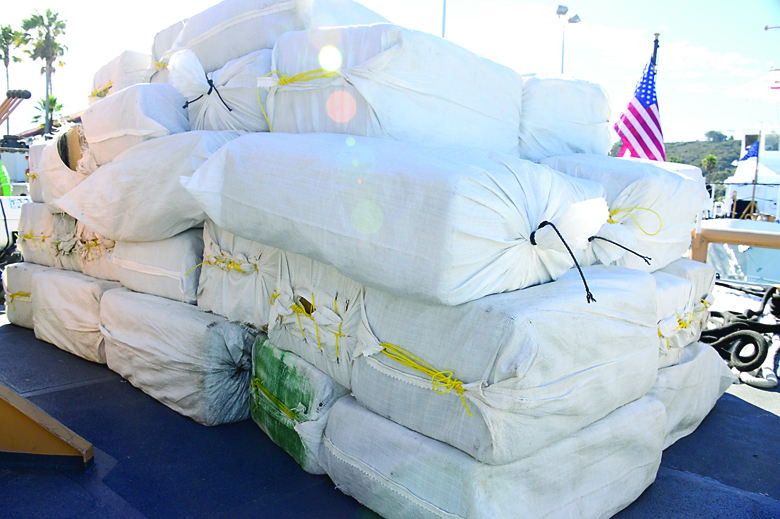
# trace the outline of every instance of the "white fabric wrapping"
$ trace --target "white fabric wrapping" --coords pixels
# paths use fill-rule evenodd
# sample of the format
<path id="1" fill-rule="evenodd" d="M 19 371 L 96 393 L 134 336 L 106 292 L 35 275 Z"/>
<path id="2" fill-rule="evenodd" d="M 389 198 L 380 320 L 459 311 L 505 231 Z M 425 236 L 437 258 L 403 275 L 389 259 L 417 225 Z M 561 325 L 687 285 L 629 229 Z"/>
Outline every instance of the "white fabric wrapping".
<path id="1" fill-rule="evenodd" d="M 653 387 L 647 395 L 662 402 L 666 408 L 667 417 L 664 450 L 681 438 L 693 432 L 712 409 L 717 401 L 736 379 L 726 363 L 714 349 L 708 345 L 699 342 L 695 342 L 683 349 L 679 364 L 659 370 L 658 377 Z"/>
<path id="2" fill-rule="evenodd" d="M 330 408 L 340 398 L 349 391 L 312 365 L 294 354 L 280 350 L 267 339 L 257 339 L 253 349 L 253 379 L 251 391 L 252 418 L 270 438 L 284 449 L 308 472 L 314 474 L 325 474 L 325 470 L 319 464 L 320 447 Z"/>
<path id="3" fill-rule="evenodd" d="M 108 96 L 116 93 L 132 85 L 144 82 L 148 70 L 154 61 L 149 54 L 127 50 L 100 68 L 93 77 L 93 90 L 88 97 L 90 105 Z"/>
<path id="4" fill-rule="evenodd" d="M 152 47 L 152 63 L 146 73 L 144 82 L 153 83 L 164 83 L 168 82 L 169 72 L 167 68 L 168 59 L 170 55 L 169 50 L 186 24 L 186 19 L 175 23 L 168 27 L 158 32 L 155 36 Z"/>
<path id="5" fill-rule="evenodd" d="M 257 87 L 257 78 L 266 76 L 271 70 L 271 50 L 267 49 L 256 51 L 245 56 L 229 62 L 223 67 L 207 76 L 194 53 L 186 49 L 175 54 L 170 58 L 169 69 L 170 73 L 169 82 L 189 101 L 188 110 L 190 123 L 193 130 L 241 130 L 255 132 L 270 131 L 261 106 L 266 104 L 266 90 Z M 213 88 L 207 81 L 212 80 Z"/>
<path id="6" fill-rule="evenodd" d="M 36 338 L 49 342 L 61 349 L 93 362 L 106 364 L 103 336 L 99 328 L 101 299 L 105 292 L 122 286 L 116 282 L 92 278 L 77 272 L 50 269 L 34 273 L 32 277 L 33 309 L 34 330 Z"/>
<path id="7" fill-rule="evenodd" d="M 572 153 L 585 153 L 607 155 L 611 145 L 609 120 L 611 116 L 610 98 L 600 85 L 582 80 L 559 77 L 532 76 L 523 76 L 522 99 L 522 109 L 519 130 L 520 141 L 519 148 L 519 155 L 527 160 L 537 161 L 555 155 L 566 155 Z"/>
<path id="8" fill-rule="evenodd" d="M 57 201 L 57 206 L 86 225 L 95 232 L 117 241 L 155 241 L 171 237 L 187 229 L 198 226 L 205 220 L 205 215 L 197 203 L 181 185 L 180 176 L 190 176 L 217 149 L 240 134 L 233 132 L 211 132 L 200 131 L 176 134 L 149 140 L 135 146 L 116 157 L 113 161 L 101 167 L 84 182 Z"/>
<path id="9" fill-rule="evenodd" d="M 659 359 L 659 368 L 663 368 L 677 363 L 684 347 L 698 339 L 701 332 L 701 322 L 694 315 L 697 301 L 695 297 L 695 286 L 691 281 L 681 277 L 662 272 L 656 272 L 652 274 L 656 281 L 656 291 L 658 327 Z"/>
<path id="10" fill-rule="evenodd" d="M 186 100 L 173 86 L 163 83 L 158 84 L 139 84 L 131 86 L 90 106 L 82 115 L 84 134 L 98 165 L 107 164 L 123 151 L 148 139 L 189 131 L 190 127 L 187 112 L 183 107 Z"/>
<path id="11" fill-rule="evenodd" d="M 296 354 L 315 366 L 343 386 L 349 388 L 354 350 L 356 346 L 364 298 L 364 286 L 340 274 L 335 268 L 300 255 L 282 252 L 279 264 L 279 272 L 275 292 L 272 297 L 268 325 L 268 336 L 276 347 Z"/>
<path id="12" fill-rule="evenodd" d="M 43 197 L 42 184 L 39 178 L 40 173 L 42 169 L 42 158 L 43 150 L 47 147 L 46 142 L 30 145 L 28 159 L 29 163 L 28 184 L 29 195 L 33 202 L 41 203 L 45 202 Z"/>
<path id="13" fill-rule="evenodd" d="M 192 176 L 185 186 L 217 226 L 245 238 L 296 253 L 333 266 L 353 280 L 407 298 L 455 305 L 493 293 L 508 291 L 556 279 L 574 265 L 572 259 L 551 226 L 536 230 L 544 220 L 555 224 L 573 251 L 584 250 L 588 239 L 606 220 L 607 212 L 601 185 L 561 174 L 519 158 L 467 148 L 428 147 L 384 139 L 325 134 L 256 133 L 245 135 L 222 148 Z M 537 245 L 530 243 L 534 232 Z"/>
<path id="14" fill-rule="evenodd" d="M 688 250 L 695 221 L 703 202 L 708 196 L 698 183 L 686 176 L 663 168 L 649 162 L 628 161 L 623 159 L 599 155 L 581 153 L 571 155 L 550 157 L 540 162 L 554 169 L 579 178 L 584 178 L 598 182 L 604 186 L 610 210 L 610 223 L 624 226 L 633 234 L 636 241 L 635 252 L 651 258 L 649 265 L 634 254 L 625 254 L 615 264 L 652 272 L 659 269 L 678 259 Z"/>
<path id="15" fill-rule="evenodd" d="M 46 146 L 42 153 L 40 169 L 37 180 L 40 184 L 40 192 L 50 212 L 55 213 L 63 212 L 56 205 L 55 201 L 80 184 L 92 171 L 86 171 L 78 167 L 74 170 L 67 166 L 60 156 L 58 149 L 58 141 L 74 127 L 70 125 L 62 128 Z"/>
<path id="16" fill-rule="evenodd" d="M 132 290 L 192 304 L 196 303 L 198 288 L 199 268 L 203 255 L 203 231 L 199 229 L 190 229 L 170 238 L 152 242 L 117 242 L 112 259 L 117 276 L 122 285 Z"/>
<path id="17" fill-rule="evenodd" d="M 45 266 L 26 262 L 7 265 L 2 272 L 2 276 L 5 304 L 5 313 L 9 321 L 13 324 L 32 329 L 34 325 L 33 321 L 32 290 L 32 275 L 50 268 Z"/>
<path id="18" fill-rule="evenodd" d="M 17 246 L 25 261 L 42 265 L 69 270 L 80 270 L 76 247 L 77 239 L 76 235 L 77 221 L 68 215 L 50 213 L 45 204 L 32 202 L 23 204 L 21 209 L 18 232 Z"/>
<path id="19" fill-rule="evenodd" d="M 124 288 L 107 293 L 101 305 L 101 330 L 105 336 L 108 367 L 125 378 L 132 384 L 170 408 L 204 425 L 216 425 L 243 420 L 249 417 L 249 387 L 251 376 L 251 348 L 257 334 L 246 327 L 229 321 L 223 317 L 205 312 L 191 305 L 147 294 L 135 293 Z"/>
<path id="20" fill-rule="evenodd" d="M 205 310 L 224 316 L 231 320 L 250 324 L 259 329 L 267 325 L 270 308 L 270 299 L 275 290 L 278 274 L 280 253 L 279 249 L 263 245 L 240 237 L 221 229 L 210 220 L 205 221 L 203 233 L 204 249 L 197 295 L 197 306 Z"/>
<path id="21" fill-rule="evenodd" d="M 707 192 L 706 181 L 701 169 L 698 167 L 682 163 L 667 162 L 659 161 L 652 161 L 648 159 L 629 157 L 621 157 L 621 159 L 633 161 L 647 164 L 651 164 L 671 172 L 685 176 L 696 182 L 700 187 L 703 192 Z M 705 210 L 710 209 L 711 200 L 708 195 L 702 202 L 701 210 Z"/>
<path id="22" fill-rule="evenodd" d="M 189 18 L 168 52 L 169 56 L 182 49 L 190 49 L 196 54 L 206 72 L 217 70 L 229 61 L 261 49 L 272 49 L 279 36 L 286 32 L 315 27 L 317 23 L 335 26 L 380 23 L 388 20 L 358 3 L 350 0 L 224 0 L 219 3 Z"/>
<path id="23" fill-rule="evenodd" d="M 430 518 L 445 519 L 609 518 L 630 504 L 654 481 L 661 459 L 665 420 L 664 406 L 651 398 L 643 398 L 621 408 L 588 427 L 523 459 L 501 466 L 486 465 L 447 445 L 421 435 L 365 410 L 349 396 L 338 401 L 332 408 L 322 447 L 322 464 L 339 489 L 388 519 Z"/>
<path id="24" fill-rule="evenodd" d="M 274 48 L 272 70 L 291 76 L 321 69 L 320 54 L 324 46 L 336 47 L 341 57 L 341 64 L 335 76 L 294 82 L 284 85 L 270 77 L 257 83 L 269 86 L 267 110 L 274 131 L 296 133 L 327 132 L 386 138 L 431 145 L 468 146 L 517 155 L 523 84 L 521 76 L 512 70 L 473 53 L 453 43 L 429 34 L 389 24 L 377 24 L 294 32 L 283 34 Z"/>
<path id="25" fill-rule="evenodd" d="M 119 280 L 112 261 L 115 245 L 115 241 L 96 234 L 90 230 L 80 222 L 77 222 L 76 231 L 76 242 L 74 251 L 77 257 L 79 265 L 79 270 L 86 275 L 97 278 L 115 281 Z"/>
<path id="26" fill-rule="evenodd" d="M 411 303 L 372 289 L 366 289 L 364 322 L 359 330 L 351 386 L 354 396 L 369 409 L 415 431 L 457 447 L 485 463 L 502 464 L 517 460 L 568 436 L 608 414 L 616 408 L 644 395 L 654 382 L 657 373 L 658 341 L 656 328 L 654 279 L 646 273 L 623 268 L 598 266 L 582 269 L 598 302 L 588 304 L 582 294 L 582 283 L 575 269 L 553 283 L 489 297 L 454 307 Z M 385 344 L 401 348 L 430 366 L 429 374 L 406 366 L 384 353 Z M 435 388 L 432 373 L 440 373 Z"/>
<path id="27" fill-rule="evenodd" d="M 694 298 L 698 302 L 713 294 L 716 277 L 716 272 L 715 268 L 707 264 L 685 258 L 681 258 L 660 269 L 660 271 L 687 279 L 694 284 Z"/>

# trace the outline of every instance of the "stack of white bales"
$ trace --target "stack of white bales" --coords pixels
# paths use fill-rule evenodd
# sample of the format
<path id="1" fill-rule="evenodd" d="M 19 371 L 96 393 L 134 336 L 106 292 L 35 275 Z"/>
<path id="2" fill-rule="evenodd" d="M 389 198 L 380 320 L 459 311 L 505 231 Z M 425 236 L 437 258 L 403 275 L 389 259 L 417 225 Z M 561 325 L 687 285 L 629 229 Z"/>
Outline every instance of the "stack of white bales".
<path id="1" fill-rule="evenodd" d="M 110 263 L 123 288 L 93 295 L 107 365 L 166 405 L 207 425 L 250 416 L 309 472 L 327 472 L 341 489 L 387 517 L 428 516 L 507 517 L 556 515 L 578 517 L 609 516 L 626 506 L 653 481 L 663 448 L 694 429 L 729 382 L 715 353 L 693 342 L 705 320 L 712 272 L 678 259 L 683 227 L 689 234 L 693 219 L 658 202 L 699 196 L 689 184 L 650 171 L 600 164 L 613 178 L 573 174 L 563 163 L 552 168 L 526 161 L 575 153 L 574 159 L 601 160 L 608 147 L 609 99 L 592 83 L 518 74 L 436 37 L 388 24 L 297 31 L 302 28 L 385 21 L 358 4 L 343 0 L 251 3 L 227 0 L 161 32 L 155 40 L 154 70 L 168 62 L 170 84 L 137 84 L 98 101 L 84 116 L 84 133 L 99 169 L 46 200 L 54 210 L 67 212 L 85 243 L 116 240 Z M 668 233 L 652 240 L 637 207 L 658 215 Z M 657 199 L 639 199 L 629 188 L 641 180 Z M 324 66 L 319 59 L 323 48 L 340 56 L 340 64 Z M 696 384 L 680 384 L 682 375 L 696 372 Z M 653 258 L 647 268 L 636 254 Z"/>

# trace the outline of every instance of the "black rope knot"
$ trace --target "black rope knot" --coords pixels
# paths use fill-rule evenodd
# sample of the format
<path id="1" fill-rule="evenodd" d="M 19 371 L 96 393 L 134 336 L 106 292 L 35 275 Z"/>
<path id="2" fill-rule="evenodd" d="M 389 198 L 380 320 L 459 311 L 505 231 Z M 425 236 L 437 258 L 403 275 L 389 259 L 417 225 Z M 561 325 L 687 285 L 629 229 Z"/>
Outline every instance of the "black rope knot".
<path id="1" fill-rule="evenodd" d="M 209 86 L 209 89 L 205 95 L 211 95 L 212 91 L 216 93 L 223 105 L 227 108 L 229 112 L 232 112 L 232 108 L 230 108 L 221 96 L 217 88 L 214 84 L 213 80 L 206 75 L 206 79 Z M 187 109 L 189 105 L 197 101 L 202 98 L 204 94 L 203 94 L 194 99 L 186 101 L 182 108 Z"/>
<path id="2" fill-rule="evenodd" d="M 624 246 L 606 238 L 598 236 L 592 236 L 588 239 L 589 243 L 596 239 L 602 240 L 612 244 L 620 248 L 637 256 L 646 262 L 647 265 L 650 265 L 651 258 L 647 256 L 642 255 Z"/>
<path id="3" fill-rule="evenodd" d="M 586 299 L 587 303 L 596 302 L 595 298 L 590 291 L 587 282 L 575 256 L 561 234 L 553 223 L 548 221 L 544 221 L 539 224 L 537 230 L 538 230 L 548 226 L 552 227 L 570 255 L 579 273 L 584 285 L 586 292 Z M 535 231 L 533 231 L 530 236 L 529 240 L 533 246 L 537 245 L 535 238 Z"/>

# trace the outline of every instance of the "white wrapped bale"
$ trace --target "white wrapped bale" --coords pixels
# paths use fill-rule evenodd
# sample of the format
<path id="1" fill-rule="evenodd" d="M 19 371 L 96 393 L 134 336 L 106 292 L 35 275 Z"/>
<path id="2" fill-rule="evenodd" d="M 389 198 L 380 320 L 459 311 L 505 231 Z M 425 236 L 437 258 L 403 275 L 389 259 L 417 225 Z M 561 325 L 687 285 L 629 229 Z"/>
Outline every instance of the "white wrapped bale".
<path id="1" fill-rule="evenodd" d="M 50 269 L 33 274 L 32 281 L 34 330 L 36 338 L 52 343 L 59 348 L 91 361 L 106 364 L 103 335 L 99 328 L 101 299 L 106 292 L 122 286 L 116 282 L 91 278 L 80 273 Z"/>
<path id="2" fill-rule="evenodd" d="M 169 50 L 169 55 L 184 49 L 193 50 L 206 72 L 217 70 L 228 62 L 257 50 L 273 48 L 278 38 L 284 33 L 313 27 L 318 23 L 336 26 L 380 23 L 388 20 L 356 2 L 349 0 L 225 0 L 189 18 Z"/>
<path id="3" fill-rule="evenodd" d="M 692 282 L 686 279 L 662 272 L 656 272 L 652 274 L 656 281 L 656 290 L 658 326 L 659 356 L 659 368 L 663 368 L 677 363 L 683 348 L 699 338 L 701 330 L 693 321 L 693 315 L 695 302 L 694 295 L 695 288 Z"/>
<path id="4" fill-rule="evenodd" d="M 713 298 L 716 276 L 716 270 L 711 266 L 707 264 L 685 258 L 680 258 L 659 270 L 691 281 L 694 285 L 694 297 L 697 302 L 701 302 Z"/>
<path id="5" fill-rule="evenodd" d="M 115 281 L 119 280 L 112 261 L 115 245 L 115 241 L 96 234 L 90 230 L 80 222 L 77 222 L 76 231 L 76 241 L 74 249 L 79 265 L 79 271 L 91 277 Z"/>
<path id="6" fill-rule="evenodd" d="M 327 132 L 385 138 L 430 145 L 467 146 L 517 155 L 523 85 L 521 76 L 510 69 L 475 54 L 453 43 L 429 34 L 387 24 L 377 24 L 285 33 L 274 49 L 272 69 L 290 78 L 257 80 L 259 85 L 269 86 L 267 110 L 273 131 L 294 133 Z M 330 68 L 320 63 L 320 55 L 326 47 L 335 48 L 342 59 Z M 337 67 L 337 71 L 329 73 L 316 72 Z"/>
<path id="7" fill-rule="evenodd" d="M 661 461 L 665 416 L 663 405 L 651 398 L 643 398 L 621 408 L 581 431 L 515 462 L 500 466 L 485 465 L 452 447 L 421 435 L 374 414 L 358 405 L 353 398 L 347 397 L 338 401 L 332 408 L 322 447 L 322 464 L 339 489 L 388 519 L 427 518 L 517 519 L 549 517 L 566 518 L 604 518 L 612 516 L 635 500 L 654 480 Z"/>
<path id="8" fill-rule="evenodd" d="M 651 275 L 630 269 L 598 266 L 582 269 L 598 303 L 588 304 L 582 294 L 582 283 L 574 269 L 553 283 L 484 298 L 454 307 L 412 303 L 372 289 L 366 289 L 364 319 L 359 332 L 351 380 L 353 395 L 367 408 L 404 426 L 458 448 L 487 464 L 503 464 L 525 457 L 597 421 L 619 407 L 644 395 L 656 379 L 658 356 L 654 280 Z"/>
<path id="9" fill-rule="evenodd" d="M 717 401 L 736 379 L 734 375 L 715 349 L 703 343 L 696 342 L 684 348 L 677 365 L 659 369 L 658 377 L 654 385 L 647 395 L 662 402 L 666 408 L 667 421 L 664 443 L 664 450 L 681 438 L 692 433 L 712 409 Z"/>
<path id="10" fill-rule="evenodd" d="M 171 56 L 169 67 L 170 73 L 169 81 L 187 100 L 187 107 L 190 123 L 193 130 L 241 130 L 254 132 L 269 131 L 268 121 L 260 106 L 266 103 L 267 90 L 258 88 L 256 84 L 258 77 L 263 77 L 271 72 L 271 49 L 259 50 L 227 63 L 224 67 L 207 75 L 193 52 L 185 49 Z"/>
<path id="11" fill-rule="evenodd" d="M 2 276 L 5 304 L 5 313 L 9 321 L 13 324 L 31 329 L 33 328 L 32 284 L 32 277 L 35 273 L 50 269 L 50 267 L 27 262 L 13 264 L 7 265 L 2 272 Z"/>
<path id="12" fill-rule="evenodd" d="M 325 134 L 254 133 L 245 135 L 223 147 L 193 175 L 185 187 L 218 226 L 239 236 L 330 264 L 353 280 L 403 297 L 452 305 L 556 279 L 575 264 L 552 225 L 540 227 L 544 221 L 552 222 L 573 251 L 585 250 L 587 239 L 604 224 L 607 212 L 600 185 L 561 174 L 519 158 L 466 148 L 428 147 L 384 139 Z"/>
<path id="13" fill-rule="evenodd" d="M 80 270 L 76 248 L 77 239 L 76 235 L 77 221 L 68 215 L 50 213 L 45 204 L 32 202 L 22 205 L 19 224 L 17 246 L 25 261 L 51 267 L 55 267 L 67 270 Z"/>
<path id="14" fill-rule="evenodd" d="M 620 157 L 623 159 L 647 164 L 651 164 L 673 173 L 679 174 L 689 178 L 696 182 L 700 187 L 702 191 L 707 191 L 706 184 L 706 180 L 700 168 L 698 167 L 682 163 L 659 161 L 653 161 L 649 159 L 630 157 Z M 703 200 L 701 210 L 711 209 L 711 200 L 709 196 Z"/>
<path id="15" fill-rule="evenodd" d="M 151 54 L 153 63 L 147 71 L 145 78 L 145 82 L 154 83 L 164 83 L 168 82 L 169 72 L 167 68 L 168 60 L 170 53 L 168 52 L 187 22 L 186 19 L 175 23 L 159 32 L 154 37 Z"/>
<path id="16" fill-rule="evenodd" d="M 524 76 L 522 95 L 522 109 L 519 128 L 520 141 L 519 148 L 519 156 L 534 162 L 555 155 L 566 155 L 572 153 L 607 154 L 611 145 L 609 120 L 611 115 L 610 99 L 600 85 L 582 80 L 571 79 L 562 77 L 533 76 Z"/>
<path id="17" fill-rule="evenodd" d="M 119 281 L 126 287 L 135 291 L 154 295 L 190 304 L 196 304 L 200 265 L 203 255 L 203 233 L 201 229 L 190 229 L 171 238 L 152 242 L 118 242 L 114 250 L 112 261 Z"/>
<path id="18" fill-rule="evenodd" d="M 610 210 L 609 224 L 617 224 L 633 236 L 635 243 L 620 243 L 649 258 L 649 265 L 635 254 L 626 254 L 616 261 L 617 265 L 653 272 L 680 258 L 690 247 L 692 229 L 703 202 L 708 195 L 697 182 L 684 175 L 673 172 L 649 162 L 641 162 L 606 156 L 580 153 L 572 155 L 550 157 L 540 162 L 566 174 L 599 182 L 604 186 Z M 601 243 L 600 247 L 615 247 Z"/>
<path id="19" fill-rule="evenodd" d="M 108 367 L 128 380 L 132 384 L 170 408 L 204 425 L 216 425 L 238 421 L 250 418 L 249 393 L 251 374 L 251 351 L 257 332 L 219 316 L 205 312 L 191 305 L 147 294 L 135 293 L 125 288 L 108 292 L 101 304 L 101 329 L 106 339 L 106 356 Z"/>
<path id="20" fill-rule="evenodd" d="M 181 185 L 180 176 L 188 177 L 217 149 L 240 134 L 233 132 L 209 132 L 199 131 L 176 134 L 149 140 L 130 148 L 109 163 L 101 167 L 84 182 L 57 201 L 57 206 L 86 225 L 95 232 L 117 241 L 155 241 L 165 239 L 202 224 L 206 216 L 198 204 Z"/>
<path id="21" fill-rule="evenodd" d="M 221 229 L 210 220 L 205 221 L 203 233 L 204 250 L 197 295 L 197 305 L 204 310 L 225 316 L 231 320 L 250 324 L 258 329 L 267 325 L 270 308 L 270 299 L 275 290 L 279 267 L 280 250 L 245 239 Z"/>
<path id="22" fill-rule="evenodd" d="M 42 158 L 43 152 L 46 147 L 46 143 L 38 143 L 30 146 L 28 160 L 29 161 L 28 184 L 29 195 L 32 201 L 37 203 L 41 203 L 45 202 L 43 195 L 42 185 L 39 176 L 42 169 Z"/>
<path id="23" fill-rule="evenodd" d="M 89 104 L 91 105 L 108 96 L 116 93 L 128 87 L 139 83 L 143 83 L 148 70 L 153 64 L 153 58 L 148 54 L 127 50 L 100 68 L 93 77 L 93 90 L 89 95 Z"/>
<path id="24" fill-rule="evenodd" d="M 319 463 L 320 448 L 330 409 L 337 400 L 347 394 L 348 390 L 310 364 L 294 354 L 280 350 L 264 337 L 259 337 L 254 345 L 252 359 L 251 413 L 254 421 L 272 440 L 289 454 L 308 472 L 314 474 L 326 474 Z"/>
<path id="25" fill-rule="evenodd" d="M 162 84 L 141 84 L 133 85 L 89 107 L 82 115 L 84 135 L 98 165 L 105 165 L 128 148 L 150 139 L 185 132 L 190 130 L 187 112 L 184 108 L 185 99 L 172 85 Z"/>
<path id="26" fill-rule="evenodd" d="M 46 146 L 41 155 L 41 162 L 37 182 L 40 182 L 40 193 L 50 212 L 55 213 L 63 212 L 56 206 L 56 201 L 87 178 L 96 168 L 93 157 L 89 151 L 80 125 L 76 126 L 71 125 L 62 128 Z M 66 164 L 63 157 L 66 150 L 59 151 L 63 141 L 80 147 L 74 154 L 68 151 L 68 159 L 82 158 L 75 164 Z"/>
<path id="27" fill-rule="evenodd" d="M 364 300 L 364 286 L 342 275 L 332 266 L 323 264 L 300 255 L 282 252 L 279 264 L 279 273 L 276 285 L 276 290 L 272 296 L 268 324 L 269 339 L 279 348 L 296 354 L 322 371 L 341 385 L 349 388 L 353 361 Z"/>

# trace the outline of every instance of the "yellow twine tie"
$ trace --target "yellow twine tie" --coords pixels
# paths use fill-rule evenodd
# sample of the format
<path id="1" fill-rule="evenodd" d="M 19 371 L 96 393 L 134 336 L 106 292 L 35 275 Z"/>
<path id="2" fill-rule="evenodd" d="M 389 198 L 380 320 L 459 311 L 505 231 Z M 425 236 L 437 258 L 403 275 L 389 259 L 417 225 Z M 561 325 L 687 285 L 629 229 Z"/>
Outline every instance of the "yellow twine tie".
<path id="1" fill-rule="evenodd" d="M 337 363 L 339 363 L 339 337 L 345 337 L 345 335 L 341 333 L 342 331 L 342 326 L 343 322 L 340 322 L 339 325 L 338 332 L 332 332 L 335 336 L 335 349 L 336 353 Z M 336 315 L 340 317 L 338 311 L 337 300 L 337 296 L 334 300 L 334 307 Z"/>
<path id="2" fill-rule="evenodd" d="M 270 300 L 270 304 L 274 306 L 275 302 L 280 295 L 280 294 L 276 289 L 272 294 Z"/>
<path id="3" fill-rule="evenodd" d="M 289 308 L 296 313 L 301 333 L 304 340 L 306 338 L 303 330 L 300 318 L 300 314 L 307 315 L 305 308 L 301 305 L 296 303 Z"/>
<path id="4" fill-rule="evenodd" d="M 168 68 L 168 64 L 163 62 L 159 62 L 157 61 L 152 57 L 154 63 L 156 67 L 157 71 L 159 71 L 164 68 Z"/>
<path id="5" fill-rule="evenodd" d="M 289 76 L 279 71 L 275 71 L 269 72 L 266 76 L 273 74 L 279 74 L 279 86 L 285 86 L 295 82 L 301 82 L 324 78 L 333 78 L 338 76 L 338 71 L 329 71 L 323 68 L 320 69 L 312 70 L 297 74 L 293 76 Z"/>
<path id="6" fill-rule="evenodd" d="M 23 292 L 19 291 L 14 293 L 9 294 L 9 298 L 11 302 L 12 306 L 12 309 L 15 313 L 15 299 L 19 297 L 31 297 L 31 293 Z"/>
<path id="7" fill-rule="evenodd" d="M 261 101 L 259 95 L 259 91 L 261 87 L 257 87 L 257 91 L 256 91 L 258 103 L 264 116 L 265 120 L 266 120 L 269 127 L 269 131 L 273 133 L 273 129 L 269 119 L 264 109 Z"/>
<path id="8" fill-rule="evenodd" d="M 202 262 L 196 265 L 188 271 L 185 274 L 185 276 L 189 275 L 192 272 L 197 269 L 197 268 L 207 264 L 210 265 L 214 265 L 212 264 L 210 259 L 207 260 Z"/>
<path id="9" fill-rule="evenodd" d="M 437 393 L 444 394 L 454 389 L 460 396 L 464 406 L 470 417 L 472 416 L 464 398 L 464 390 L 462 382 L 453 378 L 453 373 L 450 371 L 439 371 L 412 354 L 397 346 L 387 343 L 381 343 L 383 349 L 382 353 L 401 364 L 431 377 L 432 383 L 432 390 Z"/>
<path id="10" fill-rule="evenodd" d="M 89 97 L 98 97 L 102 98 L 106 97 L 113 84 L 112 80 L 109 80 L 106 86 L 93 90 Z"/>
<path id="11" fill-rule="evenodd" d="M 622 212 L 626 212 L 634 221 L 639 229 L 645 234 L 649 236 L 654 236 L 661 232 L 663 225 L 662 219 L 660 215 L 655 211 L 651 209 L 642 207 L 631 207 L 623 209 L 618 209 L 610 210 L 609 214 L 608 223 L 613 224 L 618 223 L 612 217 Z M 659 220 L 659 229 L 654 233 L 649 233 L 645 231 L 634 216 L 628 211 L 632 210 L 645 210 L 653 213 Z"/>
<path id="12" fill-rule="evenodd" d="M 319 334 L 318 327 L 316 320 L 313 319 L 312 315 L 316 310 L 316 308 L 314 300 L 314 295 L 312 292 L 312 297 L 311 312 L 309 316 L 315 324 L 315 328 L 317 339 L 319 350 L 322 351 Z"/>
<path id="13" fill-rule="evenodd" d="M 252 388 L 263 395 L 284 414 L 292 421 L 298 423 L 303 421 L 280 400 L 264 387 L 258 378 L 253 377 L 252 382 Z M 256 402 L 255 407 L 256 409 Z"/>
<path id="14" fill-rule="evenodd" d="M 27 171 L 26 176 L 29 177 L 31 181 L 32 180 L 38 178 L 38 174 L 34 173 L 30 173 L 28 172 Z"/>

